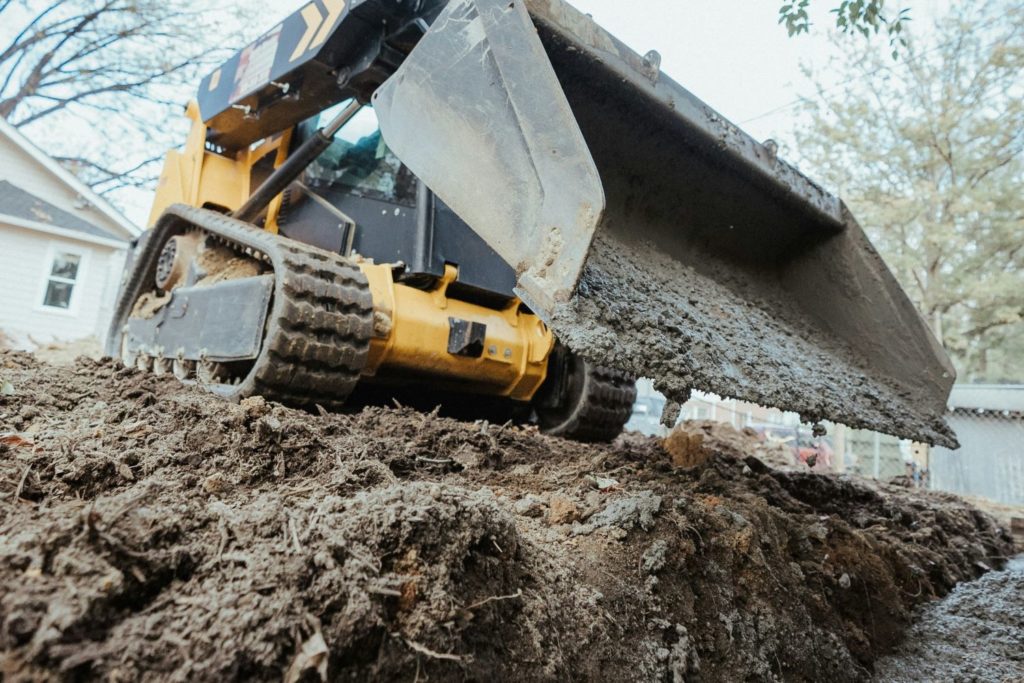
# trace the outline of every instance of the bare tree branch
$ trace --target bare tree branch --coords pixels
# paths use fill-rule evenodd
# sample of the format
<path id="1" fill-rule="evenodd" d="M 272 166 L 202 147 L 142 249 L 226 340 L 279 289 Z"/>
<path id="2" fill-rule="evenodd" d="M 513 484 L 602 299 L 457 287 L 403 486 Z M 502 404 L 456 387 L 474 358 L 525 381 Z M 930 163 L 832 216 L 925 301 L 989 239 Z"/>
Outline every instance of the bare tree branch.
<path id="1" fill-rule="evenodd" d="M 232 32 L 238 11 L 217 0 L 0 0 L 0 115 L 32 137 L 35 130 L 46 131 L 36 142 L 64 161 L 87 182 L 106 194 L 123 187 L 151 187 L 157 176 L 157 159 L 183 139 L 188 124 L 180 115 L 183 106 L 193 95 L 202 73 L 225 59 L 260 27 L 259 22 Z M 102 136 L 82 135 L 89 128 L 104 130 Z M 201 25 L 223 27 L 218 31 L 195 31 Z"/>

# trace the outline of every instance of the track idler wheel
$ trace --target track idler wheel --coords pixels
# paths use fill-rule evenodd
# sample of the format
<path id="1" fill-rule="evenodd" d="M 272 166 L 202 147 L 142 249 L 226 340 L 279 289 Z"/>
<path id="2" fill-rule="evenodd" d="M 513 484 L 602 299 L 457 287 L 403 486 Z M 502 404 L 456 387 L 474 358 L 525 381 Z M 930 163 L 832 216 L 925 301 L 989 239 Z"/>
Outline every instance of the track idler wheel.
<path id="1" fill-rule="evenodd" d="M 162 291 L 169 292 L 178 286 L 186 282 L 190 267 L 197 255 L 203 235 L 197 230 L 186 234 L 173 236 L 166 242 L 161 251 L 156 265 L 155 284 Z"/>

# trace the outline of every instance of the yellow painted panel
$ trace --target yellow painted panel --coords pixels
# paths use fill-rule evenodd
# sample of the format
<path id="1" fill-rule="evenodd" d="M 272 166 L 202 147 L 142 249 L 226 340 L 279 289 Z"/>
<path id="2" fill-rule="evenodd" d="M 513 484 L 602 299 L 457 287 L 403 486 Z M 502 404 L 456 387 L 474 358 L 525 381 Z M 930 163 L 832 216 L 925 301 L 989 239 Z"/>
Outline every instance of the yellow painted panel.
<path id="1" fill-rule="evenodd" d="M 504 310 L 497 310 L 447 297 L 445 291 L 450 280 L 447 276 L 434 291 L 428 292 L 392 282 L 388 267 L 365 265 L 361 267 L 369 280 L 375 308 L 375 320 L 387 319 L 388 324 L 379 326 L 386 336 L 376 336 L 371 344 L 370 363 L 365 374 L 369 376 L 384 374 L 395 376 L 406 374 L 485 395 L 504 396 L 523 401 L 530 400 L 546 378 L 548 357 L 554 346 L 554 336 L 535 315 L 520 312 L 518 302 Z M 487 325 L 483 356 L 477 358 L 455 355 L 448 351 L 451 318 Z"/>

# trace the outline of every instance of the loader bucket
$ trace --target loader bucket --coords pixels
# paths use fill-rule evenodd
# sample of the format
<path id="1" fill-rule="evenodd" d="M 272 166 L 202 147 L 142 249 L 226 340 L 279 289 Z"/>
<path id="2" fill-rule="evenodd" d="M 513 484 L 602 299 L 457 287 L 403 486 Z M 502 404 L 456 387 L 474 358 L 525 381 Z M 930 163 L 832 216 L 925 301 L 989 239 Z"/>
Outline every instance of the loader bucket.
<path id="1" fill-rule="evenodd" d="M 517 294 L 573 349 L 594 361 L 652 378 L 671 400 L 684 402 L 694 388 L 796 412 L 808 421 L 830 420 L 934 444 L 957 444 L 942 415 L 956 374 L 940 346 L 844 204 L 659 71 L 657 54 L 638 55 L 562 0 L 452 0 L 394 75 L 373 95 L 383 134 L 390 148 L 518 272 Z"/>

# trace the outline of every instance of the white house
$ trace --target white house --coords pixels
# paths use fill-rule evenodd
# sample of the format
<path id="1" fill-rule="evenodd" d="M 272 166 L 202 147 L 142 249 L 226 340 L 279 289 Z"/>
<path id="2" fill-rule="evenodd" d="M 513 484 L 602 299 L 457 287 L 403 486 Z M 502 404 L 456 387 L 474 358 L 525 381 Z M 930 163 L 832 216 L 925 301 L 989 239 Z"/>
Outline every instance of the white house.
<path id="1" fill-rule="evenodd" d="M 27 348 L 56 341 L 71 341 L 91 337 L 103 340 L 112 312 L 129 242 L 141 231 L 93 191 L 31 143 L 11 125 L 0 118 L 0 294 L 0 331 L 19 347 Z"/>

